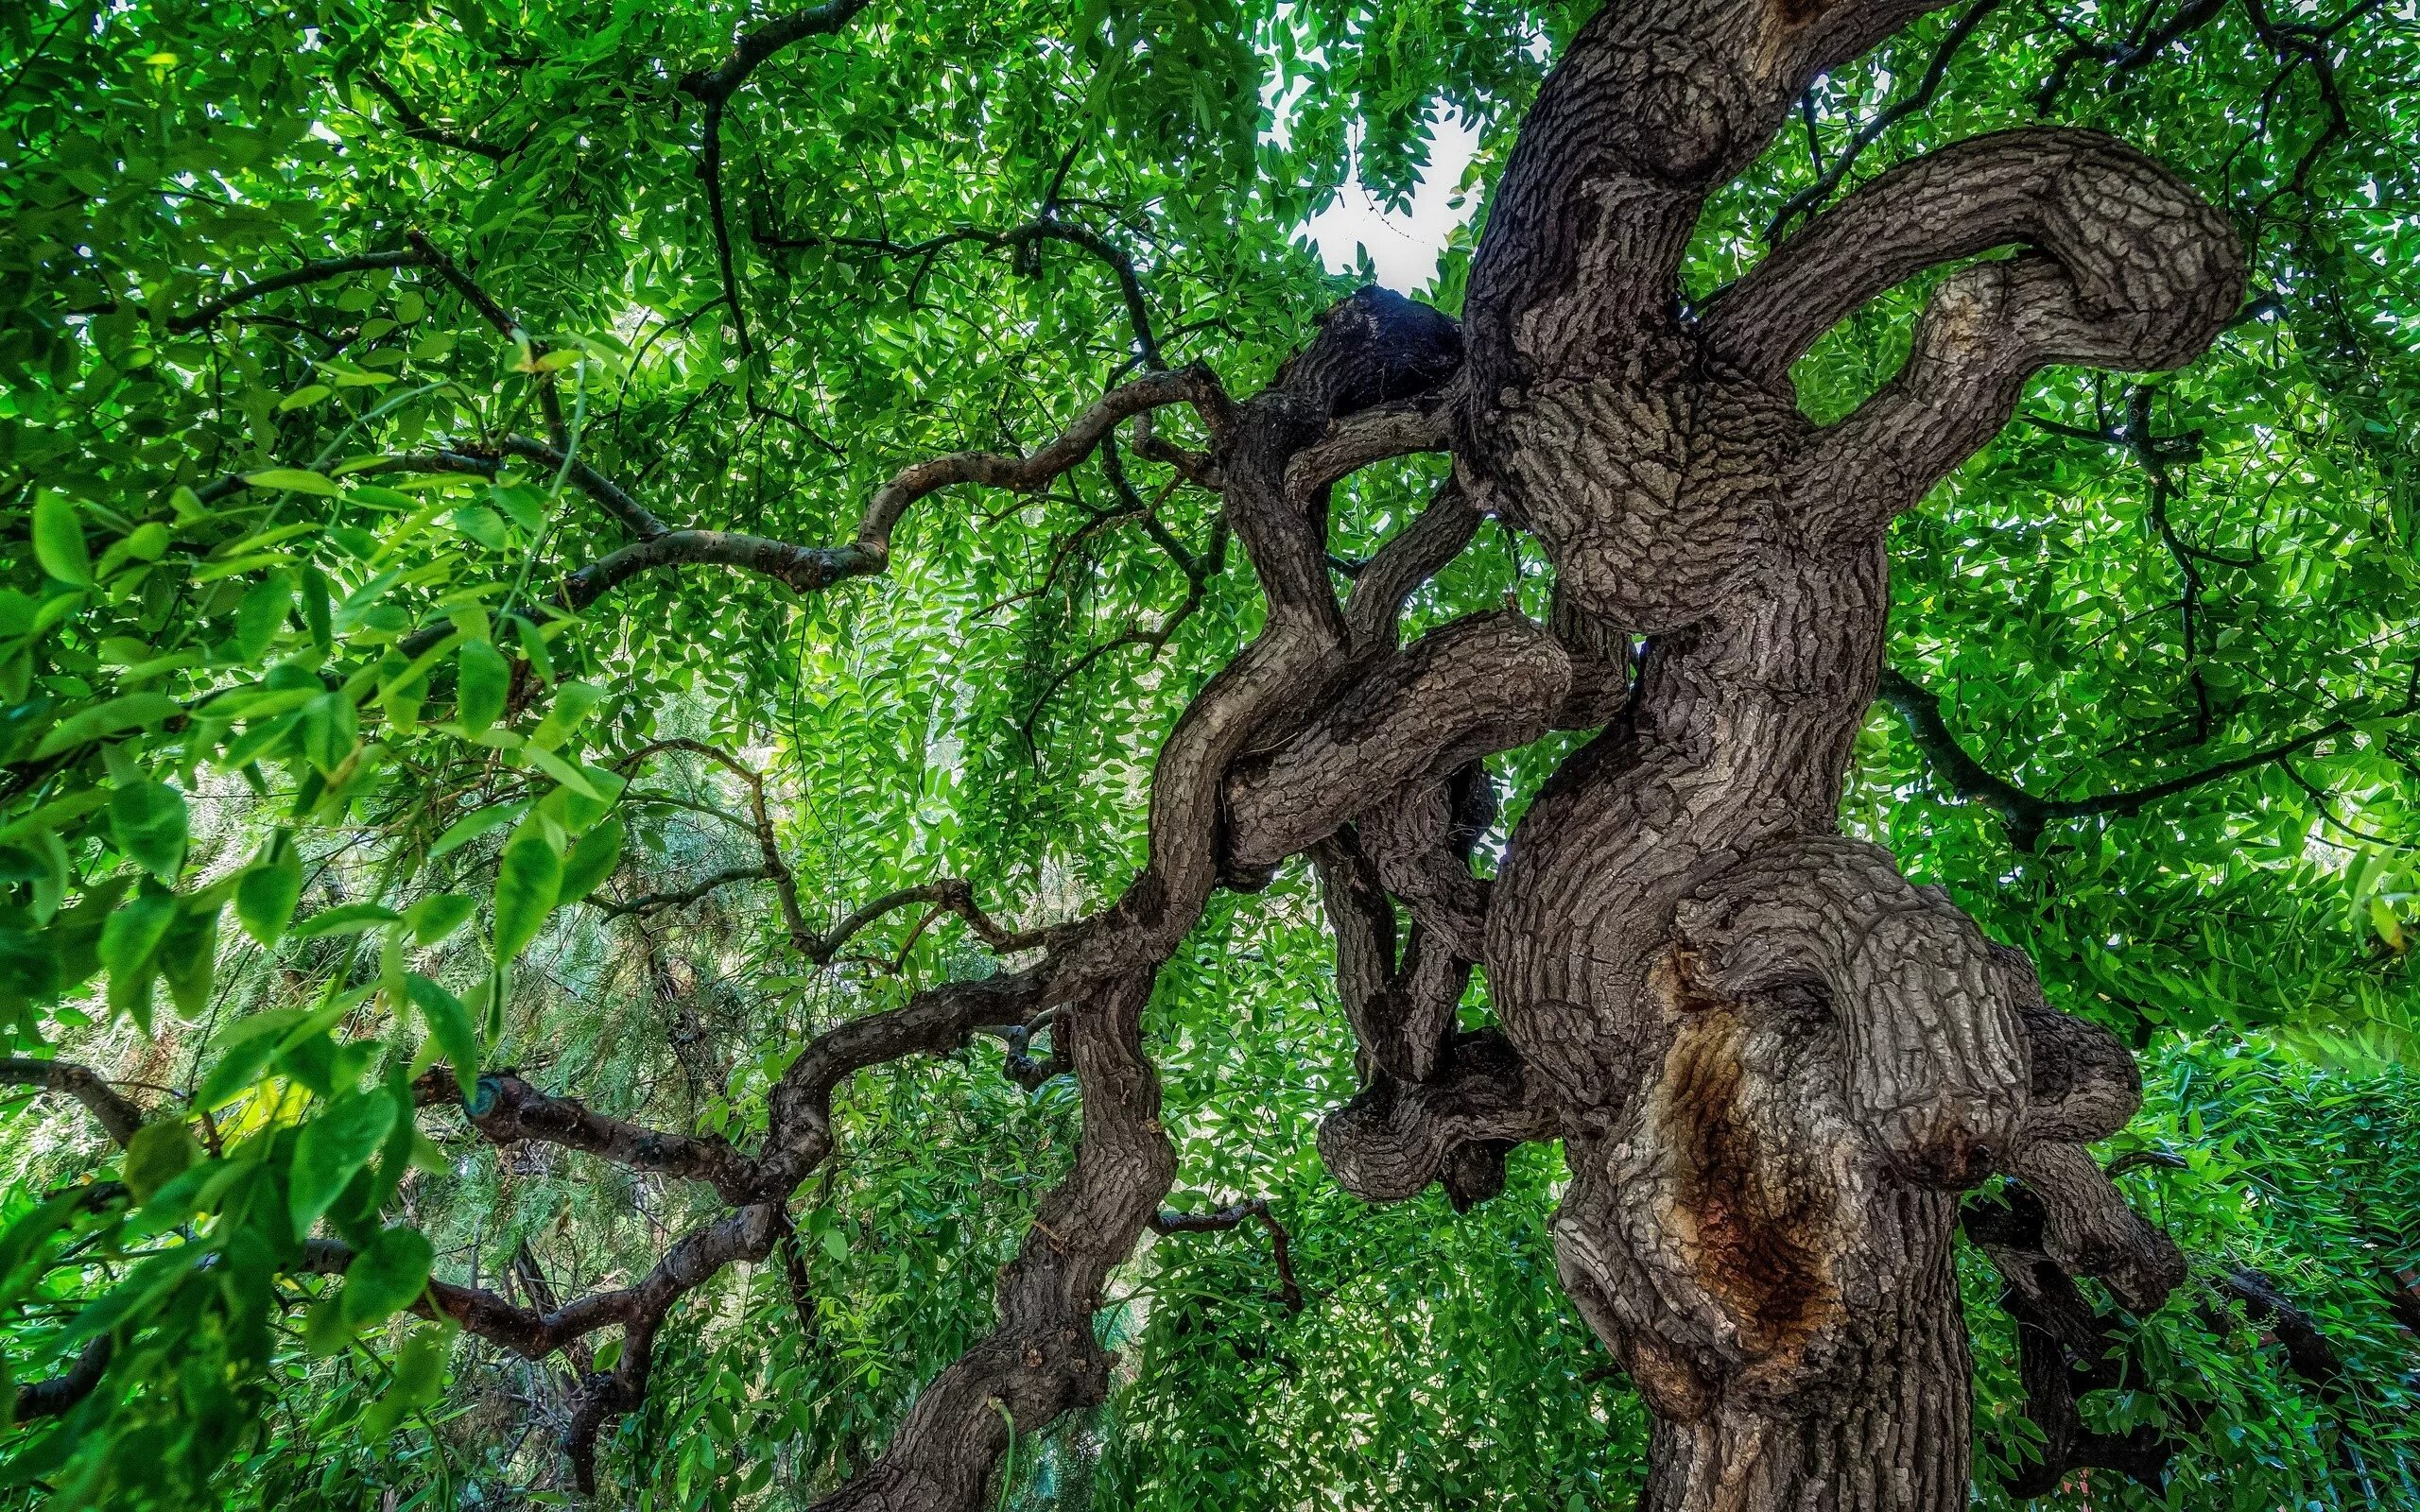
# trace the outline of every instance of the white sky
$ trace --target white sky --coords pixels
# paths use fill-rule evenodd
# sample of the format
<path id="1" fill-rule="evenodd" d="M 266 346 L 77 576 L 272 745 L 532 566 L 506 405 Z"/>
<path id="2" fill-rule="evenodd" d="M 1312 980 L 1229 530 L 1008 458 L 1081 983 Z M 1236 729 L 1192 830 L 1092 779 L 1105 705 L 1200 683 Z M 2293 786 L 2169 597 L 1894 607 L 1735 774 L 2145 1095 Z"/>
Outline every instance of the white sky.
<path id="1" fill-rule="evenodd" d="M 1331 271 L 1348 271 L 1357 264 L 1357 249 L 1367 248 L 1380 284 L 1407 296 L 1426 291 L 1435 280 L 1441 252 L 1454 228 L 1468 221 L 1478 206 L 1475 195 L 1457 207 L 1450 204 L 1478 148 L 1478 130 L 1450 112 L 1440 112 L 1431 118 L 1432 139 L 1429 160 L 1420 178 L 1408 214 L 1383 213 L 1373 195 L 1356 180 L 1347 182 L 1337 200 L 1307 222 L 1303 230 Z"/>

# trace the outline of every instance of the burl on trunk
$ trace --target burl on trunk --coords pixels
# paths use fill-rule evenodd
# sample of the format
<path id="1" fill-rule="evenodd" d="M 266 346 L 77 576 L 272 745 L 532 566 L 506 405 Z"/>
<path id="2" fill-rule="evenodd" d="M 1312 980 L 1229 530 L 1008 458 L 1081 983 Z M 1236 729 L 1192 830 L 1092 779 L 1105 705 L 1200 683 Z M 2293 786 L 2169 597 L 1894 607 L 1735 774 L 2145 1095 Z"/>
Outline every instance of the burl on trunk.
<path id="1" fill-rule="evenodd" d="M 1837 833 L 1851 743 L 1875 695 L 1887 606 L 1885 527 L 2007 421 L 2030 374 L 2051 362 L 2163 369 L 2196 356 L 2235 314 L 2244 258 L 2227 219 L 2143 154 L 2091 132 L 2039 128 L 1970 140 L 1889 172 L 1820 216 L 1701 312 L 1683 309 L 1676 273 L 1705 197 L 1755 158 L 1810 80 L 1930 5 L 1614 0 L 1574 42 L 1532 109 L 1495 199 L 1471 278 L 1461 369 L 1434 404 L 1456 463 L 1455 511 L 1490 513 L 1536 536 L 1555 567 L 1556 613 L 1531 647 L 1530 722 L 1490 710 L 1491 729 L 1604 724 L 1529 808 L 1491 890 L 1460 904 L 1430 878 L 1464 872 L 1453 820 L 1472 806 L 1443 784 L 1386 801 L 1321 852 L 1370 1087 L 1322 1137 L 1340 1179 L 1376 1198 L 1443 1180 L 1462 1200 L 1490 1191 L 1509 1140 L 1560 1134 L 1572 1178 L 1554 1228 L 1562 1275 L 1574 1300 L 1636 1381 L 1655 1417 L 1649 1508 L 1953 1508 L 1968 1499 L 1969 1362 L 1951 1261 L 1958 1193 L 2000 1171 L 2019 1176 L 2048 1208 L 2055 1258 L 2149 1307 L 2180 1273 L 2173 1247 L 2133 1214 L 2081 1146 L 2119 1128 L 2139 1098 L 2132 1059 L 2106 1033 L 2045 1006 L 2024 956 L 1990 943 L 1944 895 L 1908 885 L 1883 851 Z M 1817 428 L 1797 412 L 1789 369 L 1819 335 L 1879 292 L 1932 266 L 2005 247 L 1936 289 L 1901 373 L 1843 421 Z M 1509 1046 L 1447 1035 L 1468 960 L 1483 961 Z M 1383 895 L 1403 899 L 1417 921 L 1409 949 L 1393 952 Z"/>
<path id="2" fill-rule="evenodd" d="M 1886 527 L 2007 421 L 2031 373 L 2052 362 L 2157 369 L 2189 361 L 2237 311 L 2244 259 L 2228 221 L 2141 153 L 2093 133 L 2041 128 L 1967 141 L 1885 174 L 1815 219 L 1704 310 L 1683 308 L 1677 272 L 1706 196 L 1755 158 L 1815 75 L 1855 56 L 1937 0 L 1614 0 L 1575 40 L 1546 83 L 1495 194 L 1461 323 L 1378 290 L 1345 301 L 1266 391 L 1232 404 L 1206 372 L 1165 373 L 1117 391 L 1015 476 L 1063 472 L 1124 418 L 1184 401 L 1200 411 L 1213 449 L 1182 464 L 1214 487 L 1269 607 L 1265 628 L 1179 719 L 1153 766 L 1149 864 L 1109 910 L 1048 934 L 1047 960 L 1011 978 L 1017 1024 L 1047 1011 L 1084 1097 L 1083 1146 L 1002 1282 L 996 1331 L 934 1382 L 878 1462 L 824 1508 L 974 1508 L 1009 1441 L 1108 1389 L 1090 1314 L 1174 1177 L 1140 1013 L 1153 978 L 1219 885 L 1253 886 L 1299 852 L 1318 868 L 1364 1085 L 1321 1129 L 1321 1153 L 1349 1191 L 1392 1201 L 1439 1181 L 1458 1205 L 1492 1196 L 1518 1141 L 1562 1138 L 1572 1178 L 1554 1228 L 1562 1275 L 1575 1302 L 1636 1381 L 1655 1418 L 1646 1505 L 1661 1512 L 1840 1508 L 1947 1512 L 1968 1499 L 1969 1365 L 1951 1258 L 1960 1193 L 1999 1171 L 2020 1177 L 2041 1219 L 1985 1243 L 2021 1289 L 2091 1273 L 2134 1307 L 2153 1306 L 2180 1273 L 2175 1248 L 2134 1215 L 2083 1146 L 2119 1128 L 2140 1096 L 2132 1058 L 2105 1033 L 2046 1006 L 2029 963 L 1837 825 L 1845 769 L 1878 679 L 1887 602 Z M 1789 369 L 1825 328 L 1925 268 L 2003 249 L 1938 285 L 1901 373 L 1842 421 L 1818 428 L 1797 411 Z M 1542 542 L 1557 583 L 1548 624 L 1500 610 L 1399 644 L 1403 604 L 1493 517 Z M 1381 457 L 1447 450 L 1453 480 L 1336 595 L 1323 549 L 1331 485 Z M 1600 731 L 1535 796 L 1493 880 L 1470 864 L 1496 800 L 1479 759 L 1559 729 Z M 986 1012 L 932 997 L 903 1009 L 924 1044 Z M 1459 1031 L 1455 1007 L 1483 963 L 1501 1029 Z M 820 1102 L 774 1115 L 821 1153 Z"/>

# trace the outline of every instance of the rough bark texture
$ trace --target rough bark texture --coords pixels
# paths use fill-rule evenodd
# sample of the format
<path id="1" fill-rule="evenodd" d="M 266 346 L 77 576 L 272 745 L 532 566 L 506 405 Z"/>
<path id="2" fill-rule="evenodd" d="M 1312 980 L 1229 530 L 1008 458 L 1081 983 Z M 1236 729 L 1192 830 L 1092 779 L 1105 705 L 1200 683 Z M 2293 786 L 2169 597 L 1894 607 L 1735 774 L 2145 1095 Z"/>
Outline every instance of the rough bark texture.
<path id="1" fill-rule="evenodd" d="M 2111 140 L 2070 130 L 2016 131 L 1955 146 L 1883 176 L 1808 225 L 1695 321 L 1680 314 L 1674 269 L 1704 196 L 1761 149 L 1807 79 L 1924 6 L 1614 3 L 1577 37 L 1526 124 L 1473 268 L 1465 376 L 1451 429 L 1460 482 L 1478 504 L 1535 532 L 1557 570 L 1559 626 L 1594 626 L 1599 645 L 1646 640 L 1630 701 L 1530 805 L 1492 890 L 1482 955 L 1506 1033 L 1531 1075 L 1552 1086 L 1573 1182 L 1554 1226 L 1563 1276 L 1575 1300 L 1636 1380 L 1657 1419 L 1647 1505 L 1657 1508 L 1953 1508 L 1967 1499 L 1968 1365 L 1950 1258 L 1958 1192 L 1998 1171 L 2021 1175 L 2046 1209 L 2044 1250 L 2061 1267 L 2103 1277 L 2131 1307 L 2152 1306 L 2177 1278 L 2174 1251 L 2134 1216 L 2080 1145 L 2122 1125 L 2137 1095 L 2122 1049 L 2044 1005 L 2022 958 L 1992 947 L 1945 897 L 1908 885 L 1884 853 L 1835 833 L 1851 743 L 1877 687 L 1887 596 L 1882 530 L 2006 421 L 2030 374 L 2051 361 L 2167 368 L 2197 354 L 2236 309 L 2243 259 L 2227 221 L 2152 163 Z M 2022 250 L 1961 271 L 1933 295 L 1902 373 L 1848 419 L 1820 430 L 1798 415 L 1787 373 L 1813 338 L 1869 298 L 1927 266 L 2005 246 Z"/>
<path id="2" fill-rule="evenodd" d="M 498 1072 L 461 1111 L 491 1141 L 544 1141 L 713 1188 L 730 1211 L 676 1243 L 637 1284 L 557 1304 L 437 1283 L 418 1305 L 534 1359 L 623 1330 L 613 1370 L 581 1369 L 568 1446 L 584 1487 L 604 1428 L 643 1400 L 656 1336 L 676 1303 L 731 1264 L 797 1257 L 786 1204 L 833 1151 L 832 1097 L 858 1071 L 997 1034 L 1020 1081 L 1073 1074 L 1084 1120 L 1074 1165 L 999 1278 L 995 1328 L 930 1383 L 877 1461 L 821 1504 L 826 1512 L 976 1512 L 1011 1441 L 1105 1395 L 1113 1363 L 1093 1331 L 1106 1280 L 1144 1234 L 1263 1224 L 1295 1300 L 1283 1228 L 1263 1201 L 1194 1217 L 1161 1211 L 1176 1171 L 1143 1025 L 1157 976 L 1219 885 L 1254 886 L 1297 854 L 1318 868 L 1363 1086 L 1322 1127 L 1319 1150 L 1344 1188 L 1377 1202 L 1441 1186 L 1458 1206 L 1495 1194 L 1516 1143 L 1561 1138 L 1571 1176 L 1553 1242 L 1573 1301 L 1636 1383 L 1655 1418 L 1645 1505 L 1658 1512 L 1947 1512 L 1967 1501 L 1970 1368 L 1951 1256 L 1962 1192 L 2005 1174 L 2002 1198 L 1966 1205 L 1968 1234 L 2003 1269 L 2050 1459 L 2026 1486 L 2090 1463 L 2155 1477 L 2166 1445 L 2085 1433 L 2073 1399 L 2107 1374 L 2106 1337 L 2074 1282 L 2094 1276 L 2128 1309 L 2155 1307 L 2183 1274 L 2176 1248 L 2135 1215 L 2084 1149 L 2133 1115 L 2140 1087 L 2122 1045 L 2045 1004 L 2029 963 L 1836 823 L 1854 738 L 1877 690 L 1888 596 L 1885 529 L 2008 420 L 2031 374 L 2050 362 L 2171 368 L 2212 341 L 2242 297 L 2243 255 L 2228 221 L 2149 159 L 2103 136 L 2041 128 L 1961 143 L 1884 174 L 1821 215 L 1701 312 L 1683 308 L 1677 269 L 1706 197 L 1757 157 L 1808 83 L 1940 0 L 1612 0 L 1568 44 L 1519 135 L 1474 262 L 1464 323 L 1375 289 L 1343 301 L 1266 391 L 1236 404 L 1205 369 L 1164 369 L 1138 318 L 1146 367 L 1029 455 L 963 453 L 907 468 L 870 501 L 854 541 L 825 548 L 669 525 L 584 465 L 572 480 L 632 537 L 562 586 L 575 609 L 645 572 L 704 563 L 763 573 L 804 593 L 884 570 L 903 513 L 940 488 L 1043 489 L 1133 426 L 1132 451 L 1215 490 L 1268 607 L 1262 630 L 1179 719 L 1154 763 L 1146 867 L 1103 912 L 1031 936 L 1002 932 L 951 878 L 875 899 L 828 935 L 808 930 L 752 770 L 694 742 L 749 784 L 763 862 L 693 890 L 609 905 L 640 917 L 739 877 L 772 881 L 796 951 L 820 965 L 871 920 L 913 903 L 954 912 L 1017 970 L 934 988 L 805 1045 L 773 1090 L 759 1147 L 637 1127 Z M 1819 334 L 1891 285 L 1945 262 L 1998 251 L 1935 289 L 1902 372 L 1850 416 L 1819 428 L 1798 411 L 1789 369 Z M 1535 537 L 1555 573 L 1547 624 L 1498 610 L 1399 644 L 1403 604 L 1494 519 Z M 1442 449 L 1453 478 L 1337 597 L 1325 552 L 1329 489 L 1361 466 Z M 1492 879 L 1473 868 L 1498 802 L 1482 759 L 1557 729 L 1598 731 L 1533 798 Z M 719 114 L 749 72 L 784 45 L 839 27 L 859 7 L 841 0 L 765 25 L 683 86 L 709 107 L 705 167 L 720 232 Z M 78 1097 L 121 1143 L 144 1112 L 80 1067 L 9 1060 L 0 1078 Z M 110 1366 L 96 1351 L 19 1395 L 20 1417 L 71 1406 Z M 1199 415 L 1208 452 L 1181 450 L 1150 429 L 1154 410 L 1182 404 Z M 407 253 L 456 284 L 504 331 L 520 328 L 430 246 Z M 1498 1025 L 1467 1032 L 1456 1009 L 1483 965 Z M 441 453 L 416 465 L 487 472 L 501 454 Z M 295 1267 L 340 1272 L 350 1251 L 313 1240 Z M 2243 1282 L 2236 1295 L 2279 1317 L 2290 1304 Z M 501 449 L 560 460 L 561 438 Z M 1185 566 L 1196 602 L 1218 554 Z M 431 1075 L 423 1101 L 452 1102 L 451 1075 Z"/>
<path id="3" fill-rule="evenodd" d="M 1112 909 L 1059 939 L 1032 979 L 1084 1093 L 1084 1146 L 1001 1285 L 998 1331 L 933 1383 L 881 1461 L 828 1508 L 973 1509 L 1008 1439 L 1102 1393 L 1108 1368 L 1088 1324 L 1104 1278 L 1151 1222 L 1173 1170 L 1139 1025 L 1152 977 L 1218 884 L 1250 886 L 1299 853 L 1318 868 L 1364 1085 L 1322 1128 L 1320 1151 L 1346 1189 L 1382 1202 L 1441 1183 L 1458 1205 L 1494 1195 L 1516 1142 L 1561 1137 L 1572 1180 L 1553 1227 L 1561 1274 L 1576 1304 L 1639 1385 L 1656 1420 L 1645 1505 L 1659 1512 L 1947 1511 L 1967 1500 L 1970 1368 L 1951 1256 L 1962 1192 L 2006 1173 L 2033 1206 L 2011 1294 L 2032 1309 L 2027 1370 L 2047 1376 L 2036 1339 L 2079 1274 L 2100 1277 L 2129 1308 L 2153 1307 L 2181 1275 L 2175 1248 L 2132 1213 L 2082 1146 L 2120 1127 L 2140 1093 L 2123 1047 L 2044 1004 L 2029 964 L 1836 824 L 1854 738 L 1876 693 L 1888 597 L 1884 530 L 2007 421 L 2031 373 L 2054 361 L 2169 368 L 2197 354 L 2237 309 L 2245 275 L 2230 224 L 2153 163 L 2106 137 L 2046 128 L 1965 142 L 1884 175 L 1820 215 L 1703 313 L 1684 311 L 1676 273 L 1705 197 L 1756 157 L 1814 75 L 1865 49 L 1932 0 L 1613 0 L 1572 42 L 1540 94 L 1495 195 L 1461 324 L 1376 290 L 1348 300 L 1267 392 L 1215 415 L 1215 452 L 1186 475 L 1215 481 L 1269 606 L 1265 629 L 1179 721 L 1154 769 L 1149 865 Z M 1935 291 L 1903 372 L 1844 421 L 1818 428 L 1798 412 L 1789 369 L 1818 335 L 1869 299 L 1933 265 L 2000 249 Z M 1503 610 L 1398 644 L 1402 603 L 1492 516 L 1537 538 L 1556 575 L 1549 624 Z M 1328 489 L 1359 466 L 1422 449 L 1452 454 L 1453 482 L 1336 597 L 1324 558 Z M 1496 801 L 1480 759 L 1558 728 L 1599 730 L 1534 798 L 1493 880 L 1472 868 Z M 1455 1009 L 1482 964 L 1501 1028 L 1461 1032 Z M 2121 1457 L 2065 1425 L 2062 1452 Z"/>

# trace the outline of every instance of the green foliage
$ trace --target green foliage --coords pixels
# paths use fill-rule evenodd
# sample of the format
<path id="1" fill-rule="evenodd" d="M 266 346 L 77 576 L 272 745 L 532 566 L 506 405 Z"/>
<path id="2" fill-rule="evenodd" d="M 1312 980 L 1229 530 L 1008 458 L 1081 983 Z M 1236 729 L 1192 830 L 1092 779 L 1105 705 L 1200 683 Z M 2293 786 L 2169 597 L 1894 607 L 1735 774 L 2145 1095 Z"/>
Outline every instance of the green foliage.
<path id="1" fill-rule="evenodd" d="M 746 785 L 662 739 L 704 742 L 757 767 L 811 927 L 894 887 L 961 875 L 999 917 L 1038 925 L 1097 905 L 1137 863 L 1148 763 L 1174 715 L 1257 625 L 1257 596 L 1233 555 L 1184 617 L 1185 576 L 1096 460 L 1039 495 L 935 494 L 902 523 L 887 576 L 807 595 L 715 567 L 644 574 L 574 615 L 557 585 L 628 539 L 572 472 L 500 449 L 562 412 L 565 448 L 672 524 L 838 545 L 897 466 L 955 448 L 1032 446 L 1133 367 L 1136 344 L 1115 272 L 1065 240 L 874 250 L 1056 219 L 1131 255 L 1162 347 L 1248 393 L 1341 290 L 1296 236 L 1349 178 L 1401 201 L 1446 113 L 1478 126 L 1478 199 L 1579 6 L 903 0 L 774 57 L 730 103 L 721 176 L 748 340 L 727 301 L 682 76 L 725 55 L 745 7 L 41 0 L 0 25 L 0 1052 L 103 1065 L 153 1118 L 122 1153 L 60 1098 L 0 1102 L 0 1402 L 111 1340 L 103 1384 L 63 1416 L 0 1428 L 0 1506 L 312 1508 L 562 1505 L 562 1374 L 411 1316 L 430 1278 L 530 1294 L 518 1258 L 565 1294 L 625 1283 L 713 1207 L 701 1194 L 545 1145 L 491 1146 L 421 1102 L 440 1060 L 466 1100 L 496 1065 L 649 1125 L 756 1140 L 771 1083 L 812 1033 L 992 964 L 954 919 L 888 919 L 824 972 L 803 962 L 761 878 L 631 920 L 600 909 L 760 866 Z M 2176 5 L 1999 7 L 1853 173 L 2038 114 L 2109 128 L 2162 154 L 2247 225 L 2269 301 L 2189 372 L 2152 385 L 2046 373 L 2014 427 L 1897 531 L 1893 664 L 1939 694 L 1969 751 L 2044 799 L 2140 789 L 2326 730 L 2295 750 L 2143 807 L 2053 824 L 2031 850 L 1949 786 L 1894 714 L 1869 725 L 1850 819 L 2040 961 L 2051 995 L 2150 1050 L 2153 1104 L 2127 1138 L 2187 1161 L 2127 1182 L 2202 1257 L 2257 1265 L 2310 1311 L 2348 1361 L 2351 1401 L 2322 1401 L 2204 1288 L 2138 1326 L 2129 1386 L 2087 1403 L 2104 1427 L 2207 1416 L 2166 1498 L 2095 1481 L 2072 1506 L 2413 1505 L 2410 1349 L 2380 1300 L 2420 1259 L 2408 1047 L 2420 899 L 2411 680 L 2420 332 L 2411 158 L 2420 38 L 2391 8 L 2230 5 L 2139 67 L 2102 60 Z M 1221 900 L 1165 978 L 1150 1019 L 1188 1207 L 1264 1194 L 1291 1231 L 1306 1307 L 1288 1313 L 1259 1231 L 1161 1238 L 1119 1274 L 1100 1326 L 1126 1358 L 1109 1404 L 1020 1448 L 1004 1496 L 1022 1507 L 1627 1506 L 1645 1419 L 1556 1287 L 1545 1228 L 1560 1174 L 1552 1151 L 1524 1151 L 1505 1196 L 1463 1217 L 1432 1197 L 1373 1212 L 1335 1190 L 1309 1142 L 1354 1075 L 1315 901 L 1293 870 L 1259 895 Z M 1024 1092 L 983 1045 L 848 1083 L 833 1114 L 843 1157 L 798 1194 L 796 1258 L 727 1272 L 666 1324 L 647 1404 L 607 1438 L 604 1477 L 633 1506 L 802 1507 L 875 1453 L 917 1388 L 987 1326 L 994 1274 L 1071 1153 L 1078 1113 L 1064 1078 Z M 1763 254 L 1772 215 L 1926 73 L 1950 12 L 1821 82 L 1809 119 L 1708 213 L 1690 266 L 1701 297 Z M 1911 289 L 1843 323 L 1800 370 L 1810 413 L 1843 413 L 1904 352 Z M 1552 592 L 1534 550 L 1494 527 L 1412 604 L 1413 627 Z M 1405 462 L 1340 488 L 1333 549 L 1364 557 L 1426 498 L 1435 466 Z M 2013 1345 L 1978 1276 L 1983 1493 L 2017 1438 Z M 212 307 L 313 260 L 406 252 L 418 232 L 520 325 L 508 332 L 432 265 L 396 258 Z M 1217 540 L 1206 496 L 1130 455 L 1131 482 L 1187 552 Z M 1570 737 L 1498 760 L 1510 820 Z M 1473 235 L 1451 240 L 1433 298 L 1458 303 Z M 2274 39 L 2303 25 L 2326 66 Z"/>

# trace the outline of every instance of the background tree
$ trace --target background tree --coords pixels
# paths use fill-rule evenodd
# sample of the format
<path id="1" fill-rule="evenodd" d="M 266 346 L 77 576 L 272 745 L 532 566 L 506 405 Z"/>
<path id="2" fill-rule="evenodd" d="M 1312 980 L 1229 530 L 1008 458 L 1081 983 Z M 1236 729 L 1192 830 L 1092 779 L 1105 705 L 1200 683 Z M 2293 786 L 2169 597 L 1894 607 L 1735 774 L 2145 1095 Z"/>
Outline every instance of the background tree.
<path id="1" fill-rule="evenodd" d="M 15 1087 L 0 1274 L 6 1495 L 60 1505 L 543 1503 L 572 1486 L 653 1505 L 1947 1505 L 1982 1497 L 2171 1505 L 2408 1503 L 2414 1141 L 2403 1072 L 2412 735 L 2411 16 L 2385 6 L 1622 6 L 1586 14 L 1458 7 L 881 8 L 838 1 L 794 13 L 60 4 L 3 18 L 8 531 L 0 537 L 0 1074 Z M 1295 230 L 1347 177 L 1401 199 L 1446 112 L 1478 126 L 1484 231 L 1457 236 L 1425 304 L 1323 275 Z"/>

